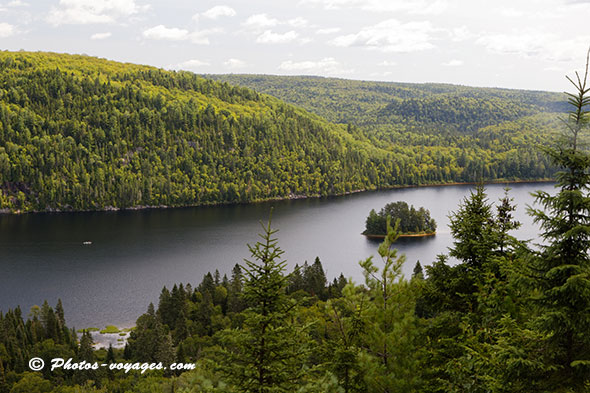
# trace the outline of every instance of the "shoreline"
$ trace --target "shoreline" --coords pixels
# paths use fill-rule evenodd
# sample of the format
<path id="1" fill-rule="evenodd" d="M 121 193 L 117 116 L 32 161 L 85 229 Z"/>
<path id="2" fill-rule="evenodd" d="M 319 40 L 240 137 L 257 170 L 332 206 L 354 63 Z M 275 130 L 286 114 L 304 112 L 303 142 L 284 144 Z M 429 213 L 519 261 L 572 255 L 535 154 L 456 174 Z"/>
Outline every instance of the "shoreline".
<path id="1" fill-rule="evenodd" d="M 259 199 L 246 202 L 221 202 L 174 206 L 162 205 L 153 206 L 149 205 L 141 205 L 123 208 L 118 208 L 110 206 L 101 209 L 69 210 L 52 209 L 48 210 L 16 211 L 11 211 L 7 209 L 0 209 L 0 216 L 5 215 L 40 214 L 82 213 L 99 212 L 108 212 L 131 211 L 161 209 L 174 209 L 218 206 L 245 205 L 270 202 L 305 199 L 334 198 L 366 192 L 375 192 L 399 189 L 454 186 L 465 185 L 492 184 L 551 183 L 555 182 L 555 179 L 535 179 L 531 180 L 493 180 L 481 182 L 460 182 L 438 183 L 414 185 L 394 185 L 382 188 L 368 189 L 359 189 L 338 194 L 334 194 L 323 196 L 318 194 L 312 195 L 302 195 L 290 194 L 290 196 Z"/>
<path id="2" fill-rule="evenodd" d="M 417 238 L 435 236 L 437 232 L 432 232 L 434 233 L 427 233 L 407 234 L 400 234 L 399 233 L 398 238 Z M 368 234 L 360 233 L 367 238 L 372 239 L 383 239 L 387 236 L 386 235 L 382 235 Z"/>

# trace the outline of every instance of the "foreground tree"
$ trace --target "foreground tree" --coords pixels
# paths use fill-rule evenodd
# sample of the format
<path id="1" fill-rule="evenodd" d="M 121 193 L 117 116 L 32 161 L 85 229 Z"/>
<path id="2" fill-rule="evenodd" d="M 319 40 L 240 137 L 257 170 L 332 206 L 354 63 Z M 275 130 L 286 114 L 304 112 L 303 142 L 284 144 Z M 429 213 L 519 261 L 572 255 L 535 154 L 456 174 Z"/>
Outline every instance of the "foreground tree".
<path id="1" fill-rule="evenodd" d="M 566 122 L 567 132 L 564 139 L 558 147 L 544 149 L 554 163 L 561 169 L 557 175 L 558 194 L 554 195 L 543 192 L 536 192 L 536 200 L 544 209 L 530 209 L 535 221 L 541 225 L 545 242 L 532 260 L 532 270 L 537 273 L 534 284 L 541 292 L 537 299 L 542 311 L 537 321 L 541 330 L 547 334 L 547 353 L 553 362 L 547 366 L 549 388 L 568 386 L 577 391 L 586 391 L 590 382 L 590 336 L 587 331 L 590 324 L 590 199 L 588 194 L 590 189 L 590 155 L 583 148 L 583 132 L 587 130 L 589 122 L 590 89 L 587 85 L 588 71 L 588 56 L 583 77 L 576 72 L 576 79 L 568 78 L 575 88 L 575 93 L 567 93 L 572 109 Z"/>
<path id="2" fill-rule="evenodd" d="M 357 301 L 358 306 L 362 311 L 363 333 L 360 338 L 362 349 L 360 356 L 366 384 L 370 392 L 415 392 L 419 384 L 418 359 L 416 346 L 419 335 L 418 320 L 415 313 L 417 281 L 406 281 L 401 274 L 401 269 L 405 259 L 404 255 L 398 256 L 397 251 L 393 246 L 399 235 L 399 222 L 392 228 L 388 219 L 387 224 L 387 234 L 383 242 L 378 248 L 378 252 L 383 261 L 383 268 L 377 268 L 371 258 L 361 262 L 365 279 L 366 290 L 362 291 Z M 349 290 L 347 296 L 352 295 Z"/>
<path id="3" fill-rule="evenodd" d="M 270 220 L 268 225 L 263 227 L 263 232 L 260 236 L 262 240 L 249 247 L 253 260 L 245 260 L 245 264 L 242 268 L 245 279 L 243 295 L 247 308 L 244 312 L 244 320 L 242 329 L 228 329 L 218 335 L 219 341 L 223 347 L 222 356 L 222 373 L 227 377 L 227 381 L 241 392 L 291 392 L 296 391 L 304 376 L 304 363 L 307 350 L 307 335 L 304 327 L 298 325 L 296 319 L 296 303 L 286 295 L 288 279 L 284 274 L 286 262 L 280 259 L 284 252 L 278 246 L 277 239 L 272 236 L 278 231 L 271 229 Z"/>

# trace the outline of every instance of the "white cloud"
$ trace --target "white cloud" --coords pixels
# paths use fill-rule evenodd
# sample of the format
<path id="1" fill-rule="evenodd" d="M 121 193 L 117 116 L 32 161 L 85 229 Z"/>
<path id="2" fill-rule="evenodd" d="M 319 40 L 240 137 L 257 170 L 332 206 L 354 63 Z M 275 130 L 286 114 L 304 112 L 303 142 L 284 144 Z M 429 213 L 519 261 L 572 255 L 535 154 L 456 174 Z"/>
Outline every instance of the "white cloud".
<path id="1" fill-rule="evenodd" d="M 102 33 L 96 33 L 91 36 L 91 40 L 102 40 L 111 37 L 112 34 L 109 32 L 106 32 Z"/>
<path id="2" fill-rule="evenodd" d="M 384 52 L 412 52 L 425 50 L 434 48 L 432 42 L 435 38 L 434 34 L 437 30 L 431 26 L 430 21 L 401 23 L 394 19 L 390 19 L 373 26 L 364 28 L 359 32 L 355 34 L 344 35 L 337 37 L 330 42 L 333 45 L 341 47 L 354 47 L 356 46 Z"/>
<path id="3" fill-rule="evenodd" d="M 298 28 L 305 27 L 308 25 L 308 21 L 304 18 L 300 17 L 296 17 L 296 18 L 291 19 L 286 22 L 290 26 Z"/>
<path id="4" fill-rule="evenodd" d="M 439 14 L 445 11 L 449 7 L 448 0 L 301 0 L 299 4 L 308 4 L 321 6 L 326 9 L 357 8 L 367 11 L 378 12 L 406 12 L 410 14 Z"/>
<path id="5" fill-rule="evenodd" d="M 342 29 L 338 28 L 327 28 L 323 29 L 318 29 L 316 32 L 316 34 L 325 35 L 329 34 L 333 34 L 337 33 Z"/>
<path id="6" fill-rule="evenodd" d="M 201 14 L 203 16 L 209 19 L 213 19 L 213 20 L 217 19 L 221 17 L 232 17 L 236 15 L 236 11 L 232 8 L 228 6 L 224 5 L 219 5 L 211 8 Z M 197 18 L 199 14 L 197 14 L 192 18 Z"/>
<path id="7" fill-rule="evenodd" d="M 16 33 L 16 29 L 13 25 L 6 23 L 0 23 L 0 38 L 6 38 L 12 36 Z"/>
<path id="8" fill-rule="evenodd" d="M 260 34 L 256 40 L 257 43 L 266 43 L 271 44 L 288 43 L 293 41 L 298 38 L 298 34 L 294 31 L 290 31 L 282 34 L 278 33 L 275 33 L 270 30 L 265 30 L 261 35 Z"/>
<path id="9" fill-rule="evenodd" d="M 385 60 L 377 64 L 378 66 L 382 66 L 387 67 L 396 66 L 397 64 L 396 62 L 392 61 Z"/>
<path id="10" fill-rule="evenodd" d="M 277 19 L 269 17 L 267 14 L 257 14 L 249 16 L 244 25 L 247 27 L 253 29 L 262 29 L 276 26 L 280 23 Z"/>
<path id="11" fill-rule="evenodd" d="M 475 36 L 466 26 L 462 26 L 460 27 L 456 27 L 449 31 L 450 36 L 452 41 L 457 42 L 466 41 L 466 40 L 474 38 Z"/>
<path id="12" fill-rule="evenodd" d="M 231 58 L 226 61 L 222 64 L 227 68 L 232 69 L 237 69 L 242 68 L 246 66 L 246 63 L 243 61 L 238 59 L 232 58 Z"/>
<path id="13" fill-rule="evenodd" d="M 52 7 L 47 18 L 48 23 L 57 26 L 67 24 L 84 24 L 107 23 L 114 23 L 117 19 L 131 16 L 147 9 L 150 6 L 141 6 L 137 4 L 135 0 L 60 0 L 58 7 Z"/>
<path id="14" fill-rule="evenodd" d="M 29 5 L 28 3 L 24 2 L 21 0 L 13 0 L 6 4 L 9 7 L 28 7 Z"/>
<path id="15" fill-rule="evenodd" d="M 205 45 L 209 45 L 210 43 L 208 35 L 219 32 L 222 30 L 214 29 L 190 32 L 187 30 L 173 27 L 169 28 L 163 25 L 159 25 L 148 29 L 142 33 L 145 38 L 157 40 L 180 41 L 189 41 L 195 44 Z"/>
<path id="16" fill-rule="evenodd" d="M 332 75 L 339 74 L 339 75 L 352 73 L 354 71 L 350 69 L 344 69 L 340 63 L 331 57 L 327 57 L 318 61 L 307 61 L 295 62 L 288 60 L 283 62 L 278 66 L 279 70 L 291 73 L 319 74 Z"/>
<path id="17" fill-rule="evenodd" d="M 148 29 L 143 32 L 143 36 L 146 38 L 158 40 L 166 40 L 177 41 L 184 40 L 188 39 L 189 32 L 185 29 L 173 28 L 168 28 L 163 25 L 159 25 Z"/>
<path id="18" fill-rule="evenodd" d="M 510 18 L 519 18 L 523 16 L 524 16 L 524 12 L 521 10 L 516 9 L 511 7 L 506 7 L 508 8 L 502 8 L 500 9 L 500 13 L 504 16 Z"/>
<path id="19" fill-rule="evenodd" d="M 562 67 L 552 66 L 548 66 L 550 67 L 546 67 L 542 70 L 552 72 L 558 72 L 562 74 L 565 74 L 569 72 L 569 70 L 567 70 Z"/>
<path id="20" fill-rule="evenodd" d="M 201 67 L 208 66 L 211 64 L 197 59 L 192 59 L 180 63 L 175 66 L 169 68 L 176 69 L 189 70 L 193 70 L 197 69 Z"/>
<path id="21" fill-rule="evenodd" d="M 580 54 L 586 52 L 590 39 L 589 35 L 582 36 L 561 38 L 552 33 L 548 33 L 532 30 L 525 31 L 514 31 L 510 33 L 488 34 L 483 35 L 475 42 L 485 47 L 490 52 L 499 54 L 516 55 L 527 58 L 534 57 L 550 61 L 566 61 L 579 60 Z"/>
<path id="22" fill-rule="evenodd" d="M 455 59 L 450 60 L 450 61 L 442 63 L 441 65 L 451 67 L 455 67 L 463 65 L 465 63 L 461 60 Z"/>
<path id="23" fill-rule="evenodd" d="M 212 34 L 221 32 L 221 29 L 210 29 L 208 30 L 194 31 L 188 35 L 188 38 L 192 43 L 200 45 L 209 45 L 210 43 L 208 36 Z"/>

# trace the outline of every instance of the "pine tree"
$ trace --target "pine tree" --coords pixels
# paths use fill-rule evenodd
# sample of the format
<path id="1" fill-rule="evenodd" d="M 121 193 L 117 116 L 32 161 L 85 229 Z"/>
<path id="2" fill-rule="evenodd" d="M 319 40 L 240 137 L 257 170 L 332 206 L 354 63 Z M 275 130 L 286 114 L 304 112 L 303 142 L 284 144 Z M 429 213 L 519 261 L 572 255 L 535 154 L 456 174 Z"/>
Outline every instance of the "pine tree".
<path id="1" fill-rule="evenodd" d="M 327 282 L 326 276 L 322 265 L 319 257 L 316 257 L 313 264 L 309 266 L 305 265 L 306 266 L 303 277 L 304 285 L 308 288 L 311 295 L 316 296 L 321 300 L 326 300 L 327 296 L 326 288 Z"/>
<path id="2" fill-rule="evenodd" d="M 139 317 L 136 323 L 136 327 L 131 333 L 128 342 L 128 349 L 125 350 L 125 357 L 130 355 L 133 360 L 143 362 L 160 362 L 168 364 L 174 361 L 175 354 L 173 349 L 172 340 L 168 330 L 162 322 L 159 316 L 155 312 L 153 304 L 150 302 L 147 312 Z"/>
<path id="3" fill-rule="evenodd" d="M 509 231 L 517 229 L 521 226 L 521 223 L 513 219 L 512 212 L 516 211 L 516 207 L 513 203 L 514 198 L 510 198 L 508 194 L 511 188 L 506 187 L 504 197 L 500 199 L 500 203 L 497 207 L 497 216 L 496 223 L 498 234 L 498 246 L 500 255 L 505 256 L 509 247 L 515 245 L 516 241 L 512 236 L 508 235 Z"/>
<path id="4" fill-rule="evenodd" d="M 106 360 L 107 363 L 113 363 L 116 361 L 113 347 L 112 346 L 110 343 L 107 351 Z"/>
<path id="5" fill-rule="evenodd" d="M 63 306 L 61 299 L 58 299 L 58 302 L 55 309 L 55 313 L 57 317 L 61 329 L 62 329 L 67 326 L 66 325 L 65 318 L 65 314 Z"/>
<path id="6" fill-rule="evenodd" d="M 415 266 L 413 270 L 412 278 L 419 279 L 424 279 L 424 275 L 422 265 L 421 267 L 420 261 L 417 261 Z"/>
<path id="7" fill-rule="evenodd" d="M 296 390 L 304 375 L 304 362 L 306 351 L 306 338 L 305 329 L 298 326 L 295 318 L 296 304 L 286 294 L 288 279 L 284 274 L 286 262 L 280 259 L 284 252 L 279 248 L 277 239 L 272 236 L 278 231 L 271 229 L 270 219 L 268 225 L 263 227 L 262 239 L 253 246 L 248 246 L 254 260 L 245 260 L 245 264 L 242 268 L 245 276 L 244 291 L 244 298 L 248 307 L 244 312 L 243 328 L 222 331 L 218 336 L 220 342 L 224 347 L 222 357 L 224 363 L 222 369 L 228 380 L 242 392 L 291 392 Z"/>
<path id="8" fill-rule="evenodd" d="M 482 185 L 477 185 L 475 192 L 471 191 L 470 196 L 465 198 L 459 207 L 458 211 L 453 213 L 450 217 L 450 226 L 454 241 L 453 246 L 450 251 L 450 256 L 455 257 L 466 263 L 467 267 L 472 270 L 480 270 L 485 269 L 486 265 L 491 261 L 493 254 L 497 247 L 497 234 L 494 217 L 492 210 L 492 206 L 487 200 L 485 190 Z"/>
<path id="9" fill-rule="evenodd" d="M 362 316 L 364 324 L 363 334 L 361 340 L 364 350 L 361 355 L 368 391 L 389 393 L 398 392 L 415 392 L 419 383 L 418 360 L 416 346 L 418 331 L 417 318 L 415 314 L 416 292 L 413 281 L 407 281 L 401 275 L 402 266 L 405 260 L 405 255 L 398 256 L 393 244 L 398 237 L 399 220 L 393 229 L 388 219 L 386 223 L 387 235 L 377 250 L 384 263 L 382 270 L 375 266 L 371 258 L 361 262 L 365 279 L 366 290 L 364 303 L 366 303 Z"/>
<path id="10" fill-rule="evenodd" d="M 586 70 L 582 78 L 576 71 L 576 79 L 568 78 L 575 88 L 575 93 L 567 93 L 572 109 L 566 122 L 567 131 L 566 138 L 558 147 L 544 149 L 554 163 L 561 169 L 557 174 L 557 194 L 553 195 L 543 192 L 536 192 L 536 200 L 544 209 L 530 209 L 535 221 L 541 224 L 545 241 L 533 262 L 533 270 L 539 273 L 535 284 L 542 292 L 538 300 L 543 312 L 538 320 L 541 330 L 549 335 L 547 350 L 554 364 L 547 366 L 556 370 L 549 372 L 552 387 L 567 386 L 577 391 L 584 391 L 584 384 L 590 383 L 590 336 L 587 331 L 590 324 L 590 198 L 590 154 L 582 149 L 582 133 L 588 129 L 589 121 L 590 89 L 587 85 L 589 50 L 586 65 Z"/>
<path id="11" fill-rule="evenodd" d="M 302 268 L 297 264 L 296 264 L 292 272 L 289 276 L 289 283 L 286 291 L 290 294 L 304 289 L 304 280 L 302 272 Z"/>
<path id="12" fill-rule="evenodd" d="M 367 386 L 364 380 L 364 373 L 359 356 L 362 347 L 361 336 L 366 327 L 365 320 L 362 316 L 367 303 L 363 287 L 351 284 L 344 287 L 344 296 L 330 299 L 326 302 L 324 310 L 326 323 L 326 338 L 323 342 L 324 358 L 324 366 L 336 376 L 340 385 L 345 393 L 360 392 L 367 392 Z"/>
<path id="13" fill-rule="evenodd" d="M 94 358 L 93 345 L 94 343 L 90 333 L 86 330 L 83 330 L 82 336 L 80 340 L 80 344 L 78 352 L 78 356 L 79 360 L 84 360 L 88 362 L 93 362 Z"/>
<path id="14" fill-rule="evenodd" d="M 232 270 L 232 275 L 231 279 L 229 283 L 228 292 L 228 299 L 227 312 L 232 313 L 238 313 L 244 310 L 244 303 L 242 298 L 243 282 L 243 278 L 242 271 L 239 264 L 236 264 Z"/>

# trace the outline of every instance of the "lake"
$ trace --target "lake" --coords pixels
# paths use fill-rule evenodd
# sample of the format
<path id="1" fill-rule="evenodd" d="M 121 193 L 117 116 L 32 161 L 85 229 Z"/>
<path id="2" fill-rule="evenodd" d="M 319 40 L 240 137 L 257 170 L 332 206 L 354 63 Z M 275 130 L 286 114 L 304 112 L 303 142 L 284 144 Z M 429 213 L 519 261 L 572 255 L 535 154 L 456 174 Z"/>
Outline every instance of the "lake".
<path id="1" fill-rule="evenodd" d="M 408 257 L 403 271 L 409 277 L 417 260 L 426 266 L 453 244 L 447 218 L 474 186 L 452 186 L 411 188 L 362 193 L 333 198 L 292 200 L 243 205 L 111 212 L 53 213 L 18 215 L 0 215 L 0 311 L 20 305 L 25 316 L 32 305 L 40 305 L 46 298 L 53 307 L 59 298 L 63 300 L 68 326 L 78 328 L 114 324 L 120 327 L 130 327 L 151 302 L 157 303 L 161 287 L 183 282 L 197 286 L 206 272 L 217 270 L 229 276 L 233 266 L 249 256 L 247 243 L 254 244 L 260 231 L 260 221 L 266 221 L 273 206 L 273 227 L 279 229 L 277 236 L 290 268 L 319 256 L 330 280 L 341 273 L 361 283 L 362 275 L 358 262 L 376 253 L 379 242 L 367 239 L 361 235 L 366 217 L 372 208 L 378 211 L 388 202 L 403 200 L 415 206 L 428 208 L 439 226 L 435 237 L 400 239 L 396 247 Z M 518 207 L 515 217 L 524 224 L 515 234 L 520 239 L 538 239 L 538 229 L 527 215 L 525 205 L 534 203 L 530 192 L 540 189 L 555 194 L 553 183 L 520 183 L 511 185 L 510 193 Z M 495 184 L 486 186 L 490 202 L 496 202 L 503 194 L 505 185 Z"/>

